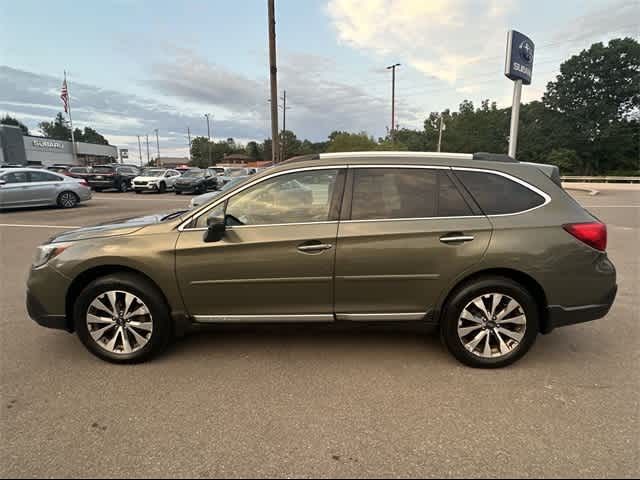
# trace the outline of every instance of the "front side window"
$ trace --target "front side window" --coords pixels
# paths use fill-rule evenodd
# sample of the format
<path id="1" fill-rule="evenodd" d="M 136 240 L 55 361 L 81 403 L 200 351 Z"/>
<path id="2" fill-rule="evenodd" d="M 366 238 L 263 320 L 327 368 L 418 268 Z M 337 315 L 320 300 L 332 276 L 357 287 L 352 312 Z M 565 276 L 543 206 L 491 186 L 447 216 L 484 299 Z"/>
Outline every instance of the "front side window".
<path id="1" fill-rule="evenodd" d="M 3 176 L 2 179 L 3 180 L 8 184 L 13 183 L 25 183 L 29 181 L 27 172 L 12 172 Z"/>
<path id="2" fill-rule="evenodd" d="M 239 193 L 228 200 L 226 211 L 226 217 L 229 225 L 259 225 L 320 222 L 329 220 L 332 196 L 338 173 L 338 169 L 306 171 L 281 175 L 264 181 Z"/>
<path id="3" fill-rule="evenodd" d="M 454 173 L 470 192 L 482 210 L 487 215 L 511 214 L 526 211 L 544 204 L 545 200 L 542 196 L 523 185 L 500 175 L 479 171 L 465 171 L 461 170 Z"/>
<path id="4" fill-rule="evenodd" d="M 407 168 L 372 168 L 372 169 L 355 169 L 351 220 L 377 220 L 467 216 L 473 213 L 444 170 Z"/>

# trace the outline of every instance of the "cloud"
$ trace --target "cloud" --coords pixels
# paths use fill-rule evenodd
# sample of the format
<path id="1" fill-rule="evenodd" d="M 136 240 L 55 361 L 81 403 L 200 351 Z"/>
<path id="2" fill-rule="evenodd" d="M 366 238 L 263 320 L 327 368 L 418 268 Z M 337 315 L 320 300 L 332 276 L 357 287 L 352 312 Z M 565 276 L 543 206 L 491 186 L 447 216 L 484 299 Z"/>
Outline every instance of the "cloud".
<path id="1" fill-rule="evenodd" d="M 405 62 L 419 71 L 453 84 L 465 71 L 487 57 L 495 57 L 496 52 L 504 49 L 506 18 L 512 8 L 510 3 L 497 0 L 369 0 L 365 9 L 358 0 L 329 0 L 327 11 L 338 34 L 339 40 L 353 47 L 378 55 L 389 56 Z"/>

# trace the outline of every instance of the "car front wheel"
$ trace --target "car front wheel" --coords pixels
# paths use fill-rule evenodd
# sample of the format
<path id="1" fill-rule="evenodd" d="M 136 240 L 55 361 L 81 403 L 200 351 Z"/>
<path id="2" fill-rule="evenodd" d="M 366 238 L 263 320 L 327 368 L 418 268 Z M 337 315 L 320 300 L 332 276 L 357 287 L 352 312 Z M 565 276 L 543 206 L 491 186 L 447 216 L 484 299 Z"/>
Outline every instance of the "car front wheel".
<path id="1" fill-rule="evenodd" d="M 127 273 L 117 273 L 93 280 L 80 294 L 74 306 L 74 321 L 77 334 L 87 349 L 99 358 L 114 363 L 139 363 L 149 359 L 163 351 L 169 343 L 171 332 L 169 310 L 160 292 L 143 277 Z"/>
<path id="2" fill-rule="evenodd" d="M 518 283 L 506 277 L 484 277 L 465 284 L 454 292 L 444 309 L 441 325 L 442 338 L 449 351 L 460 361 L 469 366 L 479 368 L 499 368 L 512 364 L 525 355 L 535 342 L 539 331 L 539 318 L 538 307 L 534 298 L 528 290 Z"/>

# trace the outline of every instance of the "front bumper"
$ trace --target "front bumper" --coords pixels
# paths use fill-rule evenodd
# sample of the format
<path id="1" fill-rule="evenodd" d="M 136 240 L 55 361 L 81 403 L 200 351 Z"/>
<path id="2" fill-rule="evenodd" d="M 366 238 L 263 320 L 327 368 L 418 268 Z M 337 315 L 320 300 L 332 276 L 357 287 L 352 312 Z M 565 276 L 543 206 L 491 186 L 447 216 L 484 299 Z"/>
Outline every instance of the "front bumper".
<path id="1" fill-rule="evenodd" d="M 27 283 L 26 307 L 29 315 L 35 322 L 44 327 L 69 331 L 72 331 L 72 325 L 67 321 L 65 304 L 67 291 L 70 284 L 70 280 L 62 275 L 55 269 L 48 265 L 31 270 Z"/>
<path id="2" fill-rule="evenodd" d="M 132 188 L 136 191 L 156 191 L 159 189 L 158 184 L 134 184 L 136 183 L 132 184 Z"/>
<path id="3" fill-rule="evenodd" d="M 183 185 L 175 184 L 174 188 L 176 192 L 187 193 L 192 193 L 197 191 L 204 187 L 200 186 L 202 185 L 196 185 L 192 184 L 188 185 Z"/>
<path id="4" fill-rule="evenodd" d="M 545 333 L 549 333 L 556 328 L 587 322 L 599 319 L 607 315 L 611 308 L 615 300 L 618 288 L 616 284 L 612 290 L 608 293 L 596 303 L 589 305 L 570 307 L 565 307 L 558 305 L 552 305 L 548 306 L 548 324 Z"/>

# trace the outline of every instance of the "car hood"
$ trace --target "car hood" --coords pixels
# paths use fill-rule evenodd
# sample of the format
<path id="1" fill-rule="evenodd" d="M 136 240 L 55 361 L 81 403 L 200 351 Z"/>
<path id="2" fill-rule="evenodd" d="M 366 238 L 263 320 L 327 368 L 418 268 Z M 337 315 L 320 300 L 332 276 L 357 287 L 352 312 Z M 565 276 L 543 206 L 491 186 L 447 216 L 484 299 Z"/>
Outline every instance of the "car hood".
<path id="1" fill-rule="evenodd" d="M 219 196 L 225 192 L 217 191 L 213 191 L 215 192 L 211 192 L 200 195 L 197 196 L 192 199 L 191 203 L 194 207 L 202 205 Z"/>
<path id="2" fill-rule="evenodd" d="M 134 181 L 148 181 L 146 182 L 158 181 L 162 179 L 163 177 L 143 176 L 139 176 L 134 178 Z"/>
<path id="3" fill-rule="evenodd" d="M 161 213 L 139 217 L 119 219 L 108 222 L 67 231 L 51 238 L 48 243 L 59 242 L 64 242 L 127 235 L 131 234 L 141 229 L 146 226 L 159 223 L 165 218 L 174 212 L 163 212 Z"/>
<path id="4" fill-rule="evenodd" d="M 184 184 L 195 183 L 202 181 L 204 181 L 204 178 L 202 177 L 194 177 L 192 178 L 179 178 L 176 183 Z"/>

